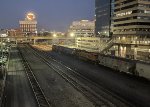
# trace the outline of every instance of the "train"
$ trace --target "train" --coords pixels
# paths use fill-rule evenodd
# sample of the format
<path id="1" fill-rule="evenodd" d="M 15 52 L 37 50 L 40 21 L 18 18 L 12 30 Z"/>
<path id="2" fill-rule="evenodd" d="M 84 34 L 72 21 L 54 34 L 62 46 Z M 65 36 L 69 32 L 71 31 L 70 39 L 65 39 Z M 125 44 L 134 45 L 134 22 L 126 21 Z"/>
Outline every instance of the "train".
<path id="1" fill-rule="evenodd" d="M 83 60 L 90 61 L 96 63 L 97 63 L 98 54 L 93 52 L 87 52 L 87 51 L 74 48 L 69 48 L 61 46 L 53 45 L 52 48 L 53 51 L 55 51 L 70 55 L 76 56 L 81 59 Z"/>
<path id="2" fill-rule="evenodd" d="M 150 63 L 146 62 L 139 61 L 130 59 L 122 58 L 114 56 L 106 55 L 98 53 L 85 51 L 86 50 L 80 50 L 80 49 L 64 47 L 64 46 L 53 45 L 52 47 L 52 51 L 56 51 L 62 53 L 70 55 L 75 56 L 83 60 L 90 61 L 94 63 L 99 64 L 103 66 L 108 67 L 116 71 L 123 72 L 133 75 L 140 76 L 138 77 L 143 77 L 149 80 L 150 80 Z"/>

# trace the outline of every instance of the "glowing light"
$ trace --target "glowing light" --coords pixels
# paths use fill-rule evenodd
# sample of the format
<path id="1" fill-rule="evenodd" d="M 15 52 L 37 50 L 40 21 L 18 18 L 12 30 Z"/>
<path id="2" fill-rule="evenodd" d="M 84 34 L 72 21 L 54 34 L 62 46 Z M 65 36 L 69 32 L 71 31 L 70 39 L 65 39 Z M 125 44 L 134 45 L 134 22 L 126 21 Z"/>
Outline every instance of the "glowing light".
<path id="1" fill-rule="evenodd" d="M 56 37 L 58 35 L 54 34 L 53 33 L 53 37 Z"/>
<path id="2" fill-rule="evenodd" d="M 121 38 L 124 40 L 127 38 L 125 37 Z"/>
<path id="3" fill-rule="evenodd" d="M 74 33 L 70 33 L 70 36 L 73 37 L 74 37 Z"/>
<path id="4" fill-rule="evenodd" d="M 36 17 L 34 13 L 30 12 L 28 14 L 27 12 L 26 18 L 29 20 L 34 20 Z"/>
<path id="5" fill-rule="evenodd" d="M 117 17 L 119 17 L 132 14 L 132 11 L 126 11 L 128 12 L 120 13 L 116 14 Z"/>

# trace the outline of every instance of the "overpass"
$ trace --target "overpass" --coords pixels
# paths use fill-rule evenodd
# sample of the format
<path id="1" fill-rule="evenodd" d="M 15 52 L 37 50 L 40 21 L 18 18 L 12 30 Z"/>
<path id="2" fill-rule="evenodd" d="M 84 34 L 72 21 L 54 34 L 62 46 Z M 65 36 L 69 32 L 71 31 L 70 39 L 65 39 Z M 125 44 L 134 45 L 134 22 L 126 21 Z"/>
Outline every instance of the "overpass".
<path id="1" fill-rule="evenodd" d="M 5 37 L 0 37 L 1 40 L 4 40 L 9 39 L 11 41 L 15 41 L 16 43 L 16 44 L 20 41 L 24 41 L 29 42 L 33 41 L 34 45 L 35 44 L 37 40 L 52 40 L 57 41 L 64 40 L 68 41 L 66 40 L 75 40 L 75 38 L 67 37 L 57 37 L 43 36 L 9 36 Z"/>

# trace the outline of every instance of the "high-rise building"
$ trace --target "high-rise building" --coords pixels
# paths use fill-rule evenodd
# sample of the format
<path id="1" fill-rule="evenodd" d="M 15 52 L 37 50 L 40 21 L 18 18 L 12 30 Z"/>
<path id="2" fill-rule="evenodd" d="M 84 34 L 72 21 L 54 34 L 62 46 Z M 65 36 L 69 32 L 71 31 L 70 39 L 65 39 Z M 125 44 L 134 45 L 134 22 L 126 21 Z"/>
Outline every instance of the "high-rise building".
<path id="1" fill-rule="evenodd" d="M 24 35 L 35 35 L 37 32 L 37 23 L 35 14 L 32 12 L 30 12 L 26 14 L 26 16 L 25 20 L 21 21 L 19 21 L 21 31 L 22 31 Z"/>
<path id="2" fill-rule="evenodd" d="M 94 21 L 84 20 L 80 20 L 82 21 L 74 21 L 71 25 L 68 31 L 68 33 L 70 36 L 79 37 L 90 37 L 94 35 L 94 30 L 95 26 Z"/>
<path id="3" fill-rule="evenodd" d="M 114 3 L 114 8 L 113 27 L 113 37 L 115 41 L 118 45 L 118 55 L 120 56 L 137 59 L 143 60 L 148 60 L 150 59 L 149 55 L 150 51 L 150 0 L 115 0 Z"/>
<path id="4" fill-rule="evenodd" d="M 112 0 L 95 0 L 95 15 L 96 19 L 95 24 L 95 32 L 96 36 L 108 36 L 106 37 L 110 36 L 111 32 L 110 34 L 111 30 L 111 9 L 112 5 L 111 7 Z"/>
<path id="5" fill-rule="evenodd" d="M 114 22 L 113 33 L 114 37 L 120 41 L 125 41 L 125 43 L 129 43 L 142 42 L 144 38 L 150 38 L 150 0 L 115 0 L 114 5 L 114 16 L 113 20 Z"/>

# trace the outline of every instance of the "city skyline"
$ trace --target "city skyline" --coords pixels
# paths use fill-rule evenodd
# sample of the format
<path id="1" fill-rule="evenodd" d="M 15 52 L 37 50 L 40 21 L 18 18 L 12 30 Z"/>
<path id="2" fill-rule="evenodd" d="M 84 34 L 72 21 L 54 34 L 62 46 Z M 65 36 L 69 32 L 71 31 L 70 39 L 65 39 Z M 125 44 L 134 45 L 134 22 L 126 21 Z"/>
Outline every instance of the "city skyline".
<path id="1" fill-rule="evenodd" d="M 150 107 L 150 0 L 8 0 L 1 0 L 0 9 L 0 59 L 0 107 L 103 107 Z"/>
<path id="2" fill-rule="evenodd" d="M 38 27 L 40 28 L 44 28 L 49 30 L 64 31 L 62 32 L 67 31 L 67 30 L 72 22 L 72 21 L 77 20 L 87 19 L 90 20 L 94 20 L 94 11 L 95 2 L 92 0 L 69 0 L 64 0 L 60 1 L 54 0 L 48 1 L 50 0 L 40 1 L 32 1 L 28 0 L 24 1 L 19 1 L 15 0 L 11 1 L 3 0 L 2 2 L 1 0 L 0 11 L 1 9 L 0 14 L 1 14 L 0 23 L 1 23 L 0 28 L 18 28 L 19 26 L 19 25 L 18 21 L 24 19 L 26 13 L 30 11 L 32 11 L 36 13 L 38 22 Z"/>

